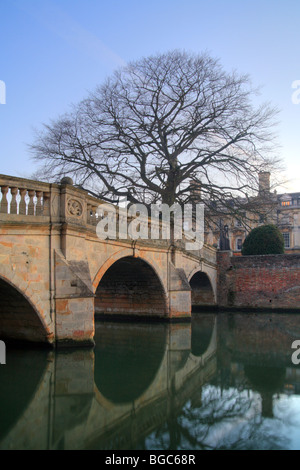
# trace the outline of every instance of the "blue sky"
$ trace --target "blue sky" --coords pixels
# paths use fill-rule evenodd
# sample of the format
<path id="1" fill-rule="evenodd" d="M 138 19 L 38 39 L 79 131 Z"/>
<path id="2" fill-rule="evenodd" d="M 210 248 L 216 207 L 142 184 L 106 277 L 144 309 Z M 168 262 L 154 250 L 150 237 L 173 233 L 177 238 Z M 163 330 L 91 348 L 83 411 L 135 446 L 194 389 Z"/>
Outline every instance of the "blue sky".
<path id="1" fill-rule="evenodd" d="M 31 159 L 26 145 L 34 140 L 34 130 L 70 109 L 71 104 L 81 100 L 117 68 L 130 61 L 159 52 L 180 49 L 195 53 L 206 51 L 219 59 L 226 70 L 250 74 L 254 86 L 261 86 L 260 101 L 269 101 L 281 110 L 277 129 L 281 155 L 286 168 L 287 186 L 280 190 L 300 191 L 300 104 L 292 103 L 292 95 L 298 91 L 292 88 L 293 81 L 300 81 L 300 1 L 294 0 L 136 0 L 0 0 L 0 35 L 1 45 L 0 78 L 6 85 L 6 104 L 0 104 L 0 173 L 18 176 L 29 177 L 36 170 L 36 165 Z"/>

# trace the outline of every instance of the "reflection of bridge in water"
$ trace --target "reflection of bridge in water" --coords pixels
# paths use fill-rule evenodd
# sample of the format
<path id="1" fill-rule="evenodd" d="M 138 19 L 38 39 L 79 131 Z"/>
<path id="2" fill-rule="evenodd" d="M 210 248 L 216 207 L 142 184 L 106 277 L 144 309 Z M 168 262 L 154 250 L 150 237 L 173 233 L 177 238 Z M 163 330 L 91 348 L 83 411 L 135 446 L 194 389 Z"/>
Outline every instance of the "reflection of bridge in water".
<path id="1" fill-rule="evenodd" d="M 128 324 L 106 323 L 96 324 L 96 351 L 80 350 L 63 352 L 17 351 L 7 356 L 19 379 L 14 383 L 8 380 L 9 367 L 1 368 L 1 382 L 0 410 L 5 419 L 1 419 L 0 449 L 55 449 L 64 448 L 133 449 L 147 447 L 146 442 L 151 434 L 168 433 L 169 449 L 178 449 L 178 417 L 188 401 L 193 410 L 203 410 L 203 390 L 208 383 L 223 390 L 244 390 L 251 390 L 261 396 L 261 416 L 272 417 L 272 397 L 277 393 L 288 392 L 292 386 L 297 387 L 297 378 L 290 359 L 292 341 L 298 334 L 298 316 L 209 314 L 192 317 L 192 324 L 161 325 L 155 324 Z M 32 377 L 28 386 L 28 369 Z M 17 390 L 19 399 L 12 398 Z"/>
<path id="2" fill-rule="evenodd" d="M 55 353 L 51 352 L 39 362 L 35 352 L 29 353 L 28 360 L 35 366 L 34 357 L 37 363 L 36 372 L 37 379 L 33 381 L 31 391 L 25 389 L 21 395 L 22 399 L 17 405 L 7 402 L 14 391 L 8 395 L 9 382 L 1 390 L 3 399 L 1 408 L 7 406 L 15 409 L 15 416 L 10 416 L 0 442 L 0 449 L 44 448 L 117 448 L 130 449 L 166 421 L 170 420 L 192 394 L 201 400 L 201 388 L 216 372 L 216 327 L 214 315 L 210 320 L 210 331 L 204 333 L 205 339 L 210 336 L 204 352 L 199 356 L 195 355 L 191 349 L 191 325 L 187 324 L 178 325 L 120 324 L 102 324 L 97 327 L 97 346 L 95 353 L 87 350 L 72 351 Z M 29 363 L 24 363 L 17 353 L 16 362 L 21 359 L 15 372 L 28 370 Z"/>

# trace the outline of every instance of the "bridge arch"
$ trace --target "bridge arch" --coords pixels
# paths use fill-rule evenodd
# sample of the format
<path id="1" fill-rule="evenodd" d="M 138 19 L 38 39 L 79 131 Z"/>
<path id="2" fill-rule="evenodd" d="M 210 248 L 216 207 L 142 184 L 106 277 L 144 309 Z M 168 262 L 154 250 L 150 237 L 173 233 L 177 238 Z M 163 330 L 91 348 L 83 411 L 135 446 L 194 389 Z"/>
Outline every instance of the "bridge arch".
<path id="1" fill-rule="evenodd" d="M 197 269 L 191 272 L 189 277 L 189 281 L 191 288 L 191 292 L 192 308 L 196 309 L 197 308 L 206 306 L 208 307 L 216 305 L 216 300 L 212 282 L 209 274 L 201 270 Z"/>
<path id="2" fill-rule="evenodd" d="M 130 248 L 125 247 L 127 248 L 122 248 L 117 251 L 112 255 L 106 259 L 106 260 L 97 272 L 93 280 L 93 287 L 95 293 L 101 280 L 104 275 L 109 268 L 117 261 L 128 256 L 132 256 L 133 252 L 134 251 Z"/>
<path id="3" fill-rule="evenodd" d="M 100 280 L 95 291 L 95 314 L 106 314 L 133 315 L 157 317 L 167 317 L 168 313 L 168 308 L 167 295 L 163 284 L 155 268 L 148 261 L 141 257 L 134 257 L 133 255 L 120 257 L 112 263 L 110 259 L 106 264 L 108 266 L 106 270 L 100 269 L 101 276 L 97 275 L 96 278 Z"/>
<path id="4" fill-rule="evenodd" d="M 53 335 L 49 330 L 34 301 L 33 300 L 35 296 L 28 286 L 24 285 L 24 290 L 20 287 L 16 286 L 11 280 L 1 274 L 0 277 L 0 295 L 1 299 L 0 318 L 0 337 L 3 339 L 8 339 L 20 341 L 26 341 L 48 343 L 53 339 Z"/>

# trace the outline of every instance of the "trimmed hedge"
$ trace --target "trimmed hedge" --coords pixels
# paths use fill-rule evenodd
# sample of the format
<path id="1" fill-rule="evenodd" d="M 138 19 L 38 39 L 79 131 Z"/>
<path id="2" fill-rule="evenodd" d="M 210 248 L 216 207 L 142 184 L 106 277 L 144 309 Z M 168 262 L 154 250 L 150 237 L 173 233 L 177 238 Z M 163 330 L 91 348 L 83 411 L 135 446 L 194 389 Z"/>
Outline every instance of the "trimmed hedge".
<path id="1" fill-rule="evenodd" d="M 253 229 L 248 235 L 245 240 L 242 249 L 242 255 L 246 256 L 251 255 L 284 254 L 284 239 L 282 234 L 279 230 L 275 225 L 265 225 Z"/>

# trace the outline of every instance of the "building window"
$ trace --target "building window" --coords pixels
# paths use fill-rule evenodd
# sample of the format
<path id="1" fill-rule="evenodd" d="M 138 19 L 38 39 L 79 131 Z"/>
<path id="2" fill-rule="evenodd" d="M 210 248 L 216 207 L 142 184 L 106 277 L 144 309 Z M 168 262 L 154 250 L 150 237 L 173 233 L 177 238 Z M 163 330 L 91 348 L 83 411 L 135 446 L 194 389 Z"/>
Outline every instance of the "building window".
<path id="1" fill-rule="evenodd" d="M 243 225 L 243 219 L 247 218 L 246 217 L 246 212 L 241 212 L 240 214 L 240 218 L 238 219 L 236 219 L 236 226 L 238 227 L 242 227 Z"/>
<path id="2" fill-rule="evenodd" d="M 283 233 L 284 242 L 284 246 L 285 248 L 289 248 L 290 246 L 290 233 L 286 232 L 287 233 Z"/>
<path id="3" fill-rule="evenodd" d="M 288 215 L 285 215 L 281 218 L 280 223 L 283 225 L 289 225 L 289 217 Z"/>
<path id="4" fill-rule="evenodd" d="M 236 242 L 237 250 L 241 251 L 240 250 L 242 249 L 243 240 L 240 238 L 238 238 Z"/>
<path id="5" fill-rule="evenodd" d="M 287 201 L 282 201 L 281 204 L 283 206 L 290 206 L 291 205 L 291 201 L 289 200 Z"/>

